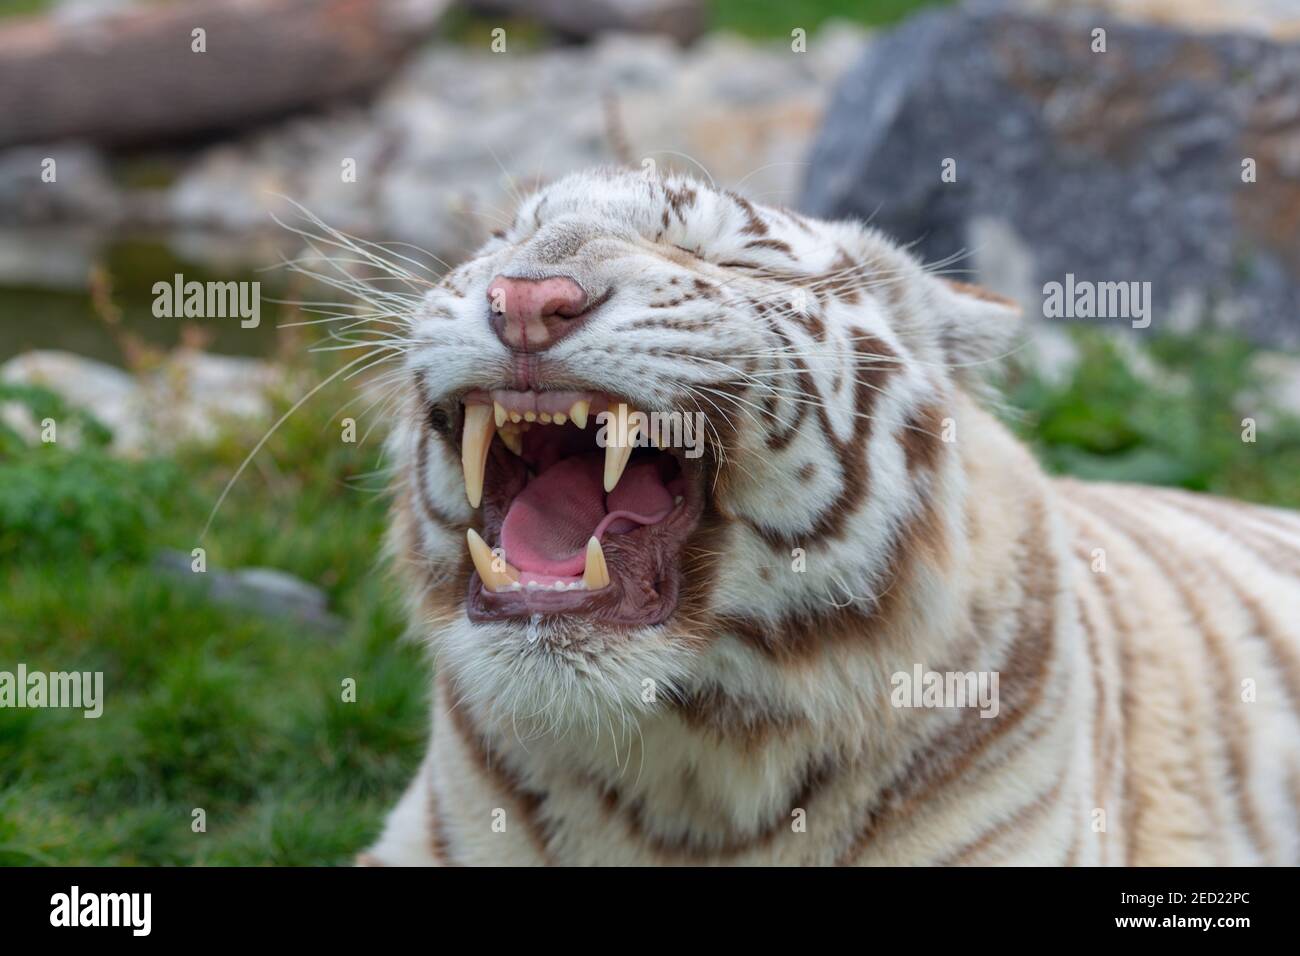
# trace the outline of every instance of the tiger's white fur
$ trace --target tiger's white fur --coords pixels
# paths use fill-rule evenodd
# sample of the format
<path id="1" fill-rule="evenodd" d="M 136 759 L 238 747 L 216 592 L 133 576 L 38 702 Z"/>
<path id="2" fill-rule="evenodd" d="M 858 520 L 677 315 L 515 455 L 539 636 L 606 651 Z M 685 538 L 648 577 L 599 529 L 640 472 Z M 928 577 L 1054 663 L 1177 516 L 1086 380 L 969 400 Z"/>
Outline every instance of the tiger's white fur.
<path id="1" fill-rule="evenodd" d="M 414 626 L 436 653 L 432 740 L 424 764 L 364 861 L 388 864 L 889 864 L 1010 863 L 1066 864 L 1293 863 L 1300 861 L 1300 515 L 1164 490 L 1047 479 L 1026 450 L 974 400 L 977 372 L 1016 341 L 1012 308 L 929 274 L 909 255 L 860 224 L 816 222 L 687 180 L 604 170 L 567 177 L 525 200 L 511 228 L 445 277 L 410 321 L 409 400 L 390 442 L 400 475 L 391 545 L 410 578 Z M 607 633 L 579 621 L 550 627 L 469 623 L 462 607 L 471 569 L 463 541 L 476 516 L 466 503 L 455 438 L 430 429 L 428 407 L 494 382 L 509 358 L 488 324 L 484 289 L 495 274 L 571 277 L 594 299 L 614 293 L 599 315 L 547 353 L 565 375 L 649 409 L 702 409 L 711 423 L 709 509 L 684 554 L 685 577 L 679 611 L 663 626 Z M 932 671 L 997 671 L 1000 712 L 891 707 L 891 675 L 921 666 Z M 1255 683 L 1254 702 L 1243 701 L 1242 681 Z M 791 570 L 801 548 L 807 570 Z"/>

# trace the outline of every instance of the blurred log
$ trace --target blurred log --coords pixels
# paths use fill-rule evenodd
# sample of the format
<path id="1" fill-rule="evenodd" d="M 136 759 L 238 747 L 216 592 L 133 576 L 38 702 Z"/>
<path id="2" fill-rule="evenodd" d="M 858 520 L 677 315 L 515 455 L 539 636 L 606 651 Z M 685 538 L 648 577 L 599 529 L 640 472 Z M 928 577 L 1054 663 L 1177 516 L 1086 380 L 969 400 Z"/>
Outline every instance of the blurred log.
<path id="1" fill-rule="evenodd" d="M 371 89 L 394 70 L 401 55 L 423 38 L 450 0 L 204 0 L 146 5 L 80 22 L 47 16 L 16 19 L 0 27 L 0 146 L 77 138 L 113 146 L 149 143 L 229 130 L 335 98 Z M 203 29 L 205 52 L 195 52 L 194 30 Z"/>

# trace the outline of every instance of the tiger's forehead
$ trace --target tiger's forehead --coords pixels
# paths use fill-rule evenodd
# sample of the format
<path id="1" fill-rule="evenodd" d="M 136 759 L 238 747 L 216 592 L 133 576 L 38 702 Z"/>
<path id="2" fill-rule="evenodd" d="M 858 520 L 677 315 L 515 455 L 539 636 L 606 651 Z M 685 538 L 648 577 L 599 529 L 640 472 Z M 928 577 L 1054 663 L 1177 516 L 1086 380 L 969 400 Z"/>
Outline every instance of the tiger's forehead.
<path id="1" fill-rule="evenodd" d="M 874 239 L 860 227 L 810 220 L 790 210 L 754 203 L 734 191 L 717 189 L 685 176 L 654 177 L 621 170 L 603 170 L 565 177 L 535 193 L 523 202 L 510 229 L 501 237 L 513 244 L 534 243 L 558 258 L 603 238 L 626 241 L 638 239 L 673 248 L 729 268 L 747 269 L 780 275 L 818 274 L 853 263 L 868 267 L 873 256 L 888 244 Z"/>

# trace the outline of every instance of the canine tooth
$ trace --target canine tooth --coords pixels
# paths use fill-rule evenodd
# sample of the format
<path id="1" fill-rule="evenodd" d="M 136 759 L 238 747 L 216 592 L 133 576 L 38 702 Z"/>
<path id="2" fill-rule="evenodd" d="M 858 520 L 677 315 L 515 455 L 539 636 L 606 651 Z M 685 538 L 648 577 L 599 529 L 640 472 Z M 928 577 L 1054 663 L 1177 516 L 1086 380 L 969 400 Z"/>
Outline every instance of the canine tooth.
<path id="1" fill-rule="evenodd" d="M 586 588 L 593 590 L 600 589 L 609 585 L 610 581 L 607 565 L 599 540 L 593 536 L 589 540 L 587 548 L 583 582 Z"/>
<path id="2" fill-rule="evenodd" d="M 493 592 L 511 589 L 515 581 L 510 572 L 514 570 L 507 562 L 505 571 L 496 571 L 493 566 L 495 559 L 490 548 L 477 532 L 470 528 L 466 530 L 470 554 L 476 569 L 486 589 Z"/>
<path id="3" fill-rule="evenodd" d="M 568 419 L 564 413 L 556 413 L 553 417 L 554 424 L 559 425 L 564 425 Z"/>
<path id="4" fill-rule="evenodd" d="M 586 400 L 578 400 L 573 403 L 569 410 L 569 417 L 580 429 L 585 429 L 587 425 L 590 402 Z"/>
<path id="5" fill-rule="evenodd" d="M 625 404 L 619 404 L 614 411 L 612 426 L 607 432 L 604 469 L 604 488 L 607 493 L 612 491 L 617 485 L 630 459 L 639 429 L 639 423 L 632 420 L 632 410 Z"/>
<path id="6" fill-rule="evenodd" d="M 551 415 L 543 412 L 538 414 L 539 420 L 544 424 L 550 424 L 552 420 Z"/>
<path id="7" fill-rule="evenodd" d="M 505 424 L 508 418 L 508 412 L 500 403 L 494 401 L 493 408 L 495 423 L 498 428 Z"/>
<path id="8" fill-rule="evenodd" d="M 473 404 L 466 406 L 462 442 L 462 461 L 467 497 L 471 506 L 477 508 L 481 502 L 487 454 L 495 428 L 492 408 L 486 405 Z"/>
<path id="9" fill-rule="evenodd" d="M 522 443 L 522 437 L 520 431 L 511 425 L 506 425 L 498 430 L 497 434 L 509 450 L 517 456 L 522 457 L 523 448 Z"/>

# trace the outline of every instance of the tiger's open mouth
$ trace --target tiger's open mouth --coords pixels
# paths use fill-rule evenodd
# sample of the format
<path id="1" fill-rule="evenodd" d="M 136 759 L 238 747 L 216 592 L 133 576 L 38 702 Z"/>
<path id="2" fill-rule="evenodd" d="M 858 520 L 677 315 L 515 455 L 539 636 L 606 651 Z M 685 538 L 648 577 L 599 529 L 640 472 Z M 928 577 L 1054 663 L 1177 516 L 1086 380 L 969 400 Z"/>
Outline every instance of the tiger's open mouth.
<path id="1" fill-rule="evenodd" d="M 678 449 L 650 447 L 643 419 L 627 403 L 605 393 L 566 391 L 471 391 L 463 396 L 462 461 L 469 504 L 481 507 L 482 528 L 467 532 L 474 567 L 466 608 L 471 620 L 484 621 L 552 615 L 580 615 L 609 625 L 640 626 L 661 623 L 676 609 L 681 581 L 681 552 L 702 511 L 702 468 Z"/>

